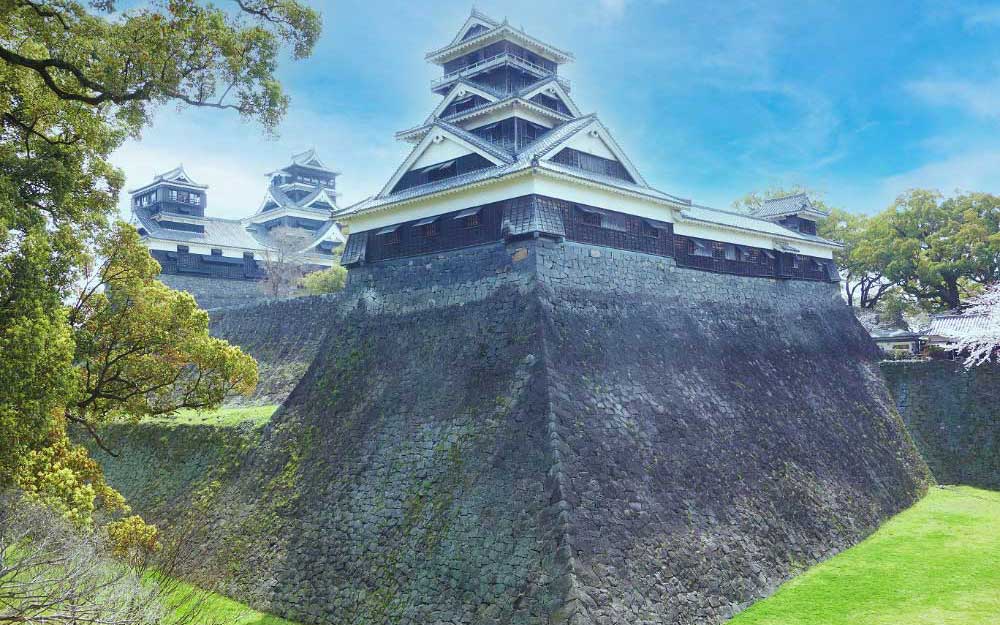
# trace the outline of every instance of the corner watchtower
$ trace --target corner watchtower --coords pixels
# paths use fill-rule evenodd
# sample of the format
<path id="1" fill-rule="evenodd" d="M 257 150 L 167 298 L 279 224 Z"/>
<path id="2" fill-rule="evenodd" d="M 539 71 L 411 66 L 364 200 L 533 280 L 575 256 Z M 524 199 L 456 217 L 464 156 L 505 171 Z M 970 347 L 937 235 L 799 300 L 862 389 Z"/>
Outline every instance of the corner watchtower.
<path id="1" fill-rule="evenodd" d="M 209 186 L 196 183 L 184 170 L 183 165 L 179 166 L 165 173 L 155 176 L 151 183 L 130 191 L 133 211 L 141 210 L 150 215 L 156 215 L 162 218 L 173 216 L 182 217 L 204 217 L 207 200 L 206 192 Z"/>

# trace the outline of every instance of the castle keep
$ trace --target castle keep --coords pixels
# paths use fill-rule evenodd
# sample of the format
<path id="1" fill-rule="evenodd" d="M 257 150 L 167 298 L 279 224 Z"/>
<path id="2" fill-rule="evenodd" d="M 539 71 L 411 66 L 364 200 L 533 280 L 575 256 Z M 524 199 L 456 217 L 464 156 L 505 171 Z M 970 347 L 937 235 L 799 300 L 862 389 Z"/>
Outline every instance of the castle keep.
<path id="1" fill-rule="evenodd" d="M 560 66 L 572 60 L 572 55 L 545 43 L 510 25 L 474 11 L 452 41 L 427 55 L 428 60 L 442 67 L 443 75 L 432 83 L 432 91 L 443 98 L 422 125 L 397 133 L 397 137 L 415 146 L 379 194 L 346 209 L 337 216 L 352 229 L 342 260 L 347 267 L 504 241 L 543 237 L 674 258 L 678 266 L 739 275 L 823 281 L 839 280 L 831 255 L 837 244 L 816 236 L 815 220 L 824 216 L 803 194 L 769 201 L 753 216 L 712 209 L 652 188 L 595 114 L 583 115 L 570 95 L 570 83 L 559 74 Z"/>
<path id="2" fill-rule="evenodd" d="M 425 123 L 399 135 L 416 146 L 380 194 L 336 214 L 351 227 L 342 260 L 350 267 L 347 288 L 333 295 L 214 312 L 213 332 L 244 347 L 261 362 L 264 400 L 283 402 L 269 425 L 213 463 L 198 434 L 169 449 L 157 431 L 134 443 L 142 452 L 104 460 L 107 475 L 147 519 L 185 531 L 184 514 L 199 514 L 194 579 L 207 579 L 261 609 L 316 625 L 715 625 L 769 593 L 796 572 L 856 543 L 925 492 L 929 475 L 893 407 L 877 365 L 877 349 L 842 299 L 831 255 L 836 245 L 815 235 L 820 212 L 802 195 L 770 201 L 754 217 L 712 209 L 651 189 L 597 117 L 580 114 L 558 69 L 572 57 L 506 24 L 474 12 L 451 43 L 427 57 L 445 69 L 432 88 L 444 98 Z M 194 469 L 164 480 L 161 465 L 179 462 Z"/>
<path id="3" fill-rule="evenodd" d="M 258 283 L 266 274 L 265 265 L 283 256 L 293 257 L 311 271 L 331 266 L 337 261 L 334 252 L 345 240 L 332 216 L 336 206 L 336 172 L 323 164 L 313 149 L 293 156 L 290 165 L 270 173 L 264 200 L 255 213 L 237 220 L 206 216 L 208 186 L 197 183 L 181 166 L 157 176 L 148 184 L 130 191 L 133 217 L 144 243 L 161 266 L 160 280 L 173 288 L 190 291 L 204 308 L 255 302 L 264 296 Z"/>

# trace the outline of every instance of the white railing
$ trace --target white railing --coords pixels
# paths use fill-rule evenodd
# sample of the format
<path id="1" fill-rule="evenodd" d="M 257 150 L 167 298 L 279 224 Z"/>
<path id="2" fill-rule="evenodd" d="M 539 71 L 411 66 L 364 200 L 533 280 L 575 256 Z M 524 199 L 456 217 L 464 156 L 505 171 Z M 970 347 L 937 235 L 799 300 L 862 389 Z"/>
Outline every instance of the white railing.
<path id="1" fill-rule="evenodd" d="M 550 70 L 507 52 L 503 52 L 487 59 L 482 60 L 452 72 L 446 74 L 439 78 L 432 81 L 432 89 L 448 83 L 461 77 L 476 73 L 492 67 L 507 64 L 529 71 L 541 77 L 545 77 L 554 73 Z M 569 88 L 569 82 L 561 77 L 556 77 L 564 87 Z"/>

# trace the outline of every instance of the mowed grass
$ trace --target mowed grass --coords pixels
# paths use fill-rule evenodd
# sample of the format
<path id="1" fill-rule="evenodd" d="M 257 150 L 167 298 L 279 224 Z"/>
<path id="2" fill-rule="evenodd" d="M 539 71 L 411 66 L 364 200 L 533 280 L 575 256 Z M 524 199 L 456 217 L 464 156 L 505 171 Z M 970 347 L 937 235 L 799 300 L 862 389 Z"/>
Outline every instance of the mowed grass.
<path id="1" fill-rule="evenodd" d="M 756 604 L 730 621 L 732 625 L 1000 625 L 1000 493 L 965 487 L 934 487 L 919 503 L 894 517 L 864 542 L 811 569 L 783 585 L 775 595 Z"/>
<path id="2" fill-rule="evenodd" d="M 168 617 L 167 622 L 185 623 L 189 625 L 297 625 L 291 621 L 257 611 L 241 603 L 218 594 L 199 590 L 184 582 L 174 580 L 172 591 L 169 595 L 164 597 L 163 603 L 168 609 L 172 618 Z"/>
<path id="3" fill-rule="evenodd" d="M 169 415 L 145 418 L 142 422 L 168 425 L 207 425 L 219 427 L 231 427 L 247 421 L 252 422 L 256 428 L 267 424 L 279 405 L 260 406 L 235 408 L 221 408 L 209 411 L 204 411 L 189 409 L 180 410 L 174 415 Z"/>

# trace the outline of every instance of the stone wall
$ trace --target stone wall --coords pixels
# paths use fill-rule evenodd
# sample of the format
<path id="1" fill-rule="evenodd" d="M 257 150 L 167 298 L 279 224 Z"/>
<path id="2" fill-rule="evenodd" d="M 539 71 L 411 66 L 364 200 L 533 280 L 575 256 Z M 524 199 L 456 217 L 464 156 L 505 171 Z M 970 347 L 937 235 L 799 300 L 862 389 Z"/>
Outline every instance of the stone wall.
<path id="1" fill-rule="evenodd" d="M 174 274 L 160 274 L 157 278 L 172 289 L 187 291 L 194 296 L 200 307 L 206 309 L 253 304 L 259 303 L 266 298 L 259 281 L 226 279 Z"/>
<path id="2" fill-rule="evenodd" d="M 314 296 L 266 302 L 253 306 L 224 308 L 211 311 L 210 331 L 212 335 L 226 340 L 239 346 L 258 361 L 259 381 L 252 397 L 235 396 L 228 399 L 226 405 L 257 405 L 281 403 L 300 380 L 315 357 L 326 333 L 328 318 L 336 300 L 326 296 Z"/>
<path id="3" fill-rule="evenodd" d="M 855 543 L 925 492 L 929 473 L 906 434 L 878 372 L 876 349 L 830 284 L 729 276 L 677 268 L 670 258 L 540 240 L 488 246 L 352 269 L 348 289 L 323 301 L 326 334 L 312 364 L 257 443 L 214 493 L 212 535 L 203 545 L 202 574 L 216 575 L 227 591 L 260 607 L 309 623 L 717 623 L 771 591 L 792 574 Z"/>
<path id="4" fill-rule="evenodd" d="M 967 371 L 960 363 L 945 361 L 924 362 L 883 362 L 881 367 L 900 413 L 916 445 L 938 481 L 947 484 L 965 484 L 993 490 L 1000 490 L 1000 365 L 984 366 Z"/>

